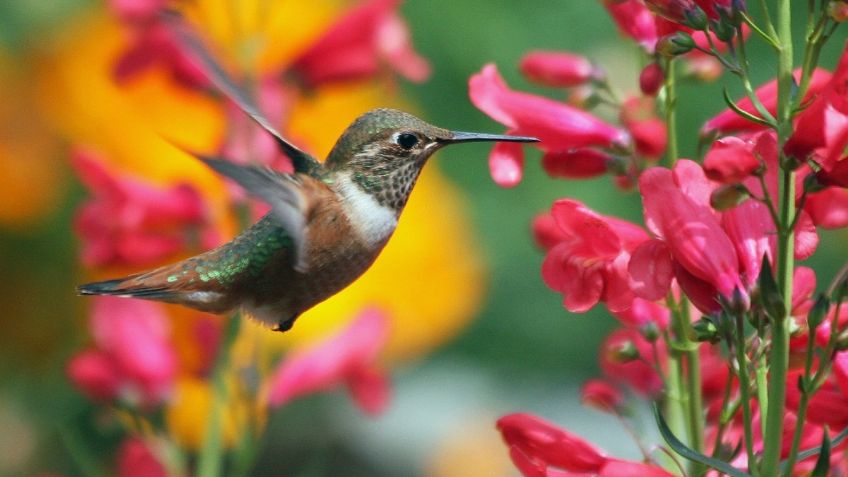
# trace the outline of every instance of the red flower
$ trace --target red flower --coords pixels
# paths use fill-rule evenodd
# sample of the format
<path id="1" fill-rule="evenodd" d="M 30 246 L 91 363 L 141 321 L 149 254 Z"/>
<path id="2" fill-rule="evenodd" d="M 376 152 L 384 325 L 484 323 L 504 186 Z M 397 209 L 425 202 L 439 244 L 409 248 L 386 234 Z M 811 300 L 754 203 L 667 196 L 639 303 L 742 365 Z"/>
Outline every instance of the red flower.
<path id="1" fill-rule="evenodd" d="M 607 459 L 601 451 L 582 439 L 539 418 L 530 414 L 518 413 L 501 417 L 497 422 L 497 427 L 509 448 L 511 455 L 517 452 L 522 459 L 526 458 L 536 468 L 546 472 L 548 466 L 572 472 L 599 472 Z M 521 468 L 526 468 L 528 462 L 522 462 Z"/>
<path id="2" fill-rule="evenodd" d="M 798 116 L 795 131 L 784 146 L 784 153 L 803 161 L 815 153 L 814 159 L 826 170 L 832 169 L 843 156 L 848 142 L 848 45 L 847 43 L 841 59 L 829 82 L 821 90 L 821 92 L 814 102 Z"/>
<path id="3" fill-rule="evenodd" d="M 542 161 L 542 165 L 544 169 L 550 176 L 574 179 L 583 179 L 595 177 L 605 174 L 612 159 L 610 155 L 594 149 L 583 148 L 564 151 L 547 152 L 543 156 Z"/>
<path id="4" fill-rule="evenodd" d="M 593 379 L 584 383 L 581 389 L 581 402 L 589 406 L 605 412 L 616 413 L 621 408 L 624 403 L 624 398 L 619 389 L 606 381 L 601 379 Z"/>
<path id="5" fill-rule="evenodd" d="M 664 83 L 665 77 L 661 66 L 657 62 L 653 62 L 646 65 L 640 73 L 639 80 L 640 89 L 642 93 L 648 96 L 655 96 Z"/>
<path id="6" fill-rule="evenodd" d="M 701 131 L 701 135 L 707 135 L 713 132 L 724 134 L 735 131 L 753 131 L 765 129 L 762 125 L 747 120 L 732 110 L 727 108 L 704 124 Z M 755 95 L 772 115 L 776 115 L 777 101 L 777 80 L 772 80 L 755 89 Z M 818 67 L 811 76 L 810 85 L 803 102 L 807 101 L 819 92 L 830 81 L 831 73 Z M 736 102 L 741 109 L 755 116 L 760 117 L 749 98 L 745 97 Z M 793 72 L 797 82 L 800 77 L 800 69 Z"/>
<path id="7" fill-rule="evenodd" d="M 378 73 L 382 65 L 386 64 L 406 78 L 418 82 L 423 81 L 430 75 L 430 65 L 412 48 L 408 27 L 396 12 L 401 0 L 372 0 L 352 8 L 314 44 L 289 66 L 308 86 L 313 87 L 332 82 L 359 80 Z"/>
<path id="8" fill-rule="evenodd" d="M 159 461 L 155 455 L 144 442 L 136 438 L 131 438 L 124 441 L 118 450 L 117 457 L 117 473 L 118 477 L 165 477 L 169 474 L 166 469 Z"/>
<path id="9" fill-rule="evenodd" d="M 705 157 L 704 162 L 704 169 L 707 176 L 713 180 L 724 183 L 738 183 L 752 174 L 761 164 L 759 160 L 754 153 L 752 143 L 739 138 L 730 136 L 715 141 Z"/>
<path id="10" fill-rule="evenodd" d="M 654 53 L 657 41 L 662 37 L 677 30 L 676 26 L 662 19 L 657 18 L 646 6 L 642 0 L 603 0 L 604 5 L 622 33 L 636 41 L 649 53 Z"/>
<path id="11" fill-rule="evenodd" d="M 655 396 L 662 391 L 663 385 L 662 378 L 657 374 L 652 346 L 639 332 L 633 329 L 618 329 L 610 334 L 601 346 L 600 361 L 600 366 L 606 376 L 616 381 L 625 383 L 638 393 L 644 396 Z M 659 340 L 655 342 L 660 360 L 665 358 L 665 349 L 663 341 Z M 664 366 L 664 362 L 660 362 L 660 367 Z"/>
<path id="12" fill-rule="evenodd" d="M 81 179 L 95 197 L 80 207 L 75 223 L 76 230 L 82 241 L 82 262 L 88 266 L 128 265 L 137 266 L 154 264 L 187 249 L 194 234 L 201 233 L 204 248 L 217 245 L 220 240 L 217 233 L 208 222 L 204 205 L 199 193 L 189 185 L 179 185 L 166 189 L 154 186 L 132 177 L 117 174 L 107 168 L 100 158 L 88 151 L 75 151 L 72 162 Z"/>
<path id="13" fill-rule="evenodd" d="M 388 321 L 383 313 L 375 309 L 364 311 L 344 329 L 332 336 L 308 348 L 297 351 L 286 357 L 269 381 L 269 404 L 273 407 L 279 407 L 298 397 L 327 390 L 342 384 L 346 385 L 353 398 L 362 410 L 370 414 L 380 414 L 387 406 L 390 393 L 388 378 L 375 367 L 377 356 L 388 338 Z"/>
<path id="14" fill-rule="evenodd" d="M 565 308 L 573 312 L 583 312 L 603 300 L 612 311 L 623 310 L 630 306 L 634 296 L 629 287 L 627 269 L 631 251 L 640 243 L 648 238 L 644 231 L 636 225 L 616 219 L 599 215 L 578 201 L 563 198 L 554 203 L 551 213 L 565 239 L 550 250 L 542 266 L 542 277 L 549 287 L 563 294 Z"/>
<path id="15" fill-rule="evenodd" d="M 171 344 L 168 318 L 158 304 L 137 300 L 128 300 L 112 297 L 97 297 L 92 314 L 91 327 L 96 345 L 95 349 L 84 351 L 71 360 L 68 369 L 69 377 L 85 394 L 94 399 L 111 400 L 119 397 L 133 404 L 153 404 L 166 398 L 169 394 L 176 376 L 177 362 L 176 352 Z"/>
<path id="16" fill-rule="evenodd" d="M 653 98 L 645 96 L 646 97 L 632 97 L 626 100 L 622 106 L 619 116 L 622 123 L 632 135 L 638 153 L 650 159 L 656 159 L 662 156 L 665 151 L 667 143 L 667 128 L 665 122 L 657 116 Z"/>
<path id="17" fill-rule="evenodd" d="M 569 87 L 579 85 L 591 80 L 596 80 L 603 77 L 603 72 L 597 68 L 585 57 L 567 52 L 543 51 L 533 51 L 524 55 L 520 62 L 519 69 L 530 80 L 543 85 L 555 87 Z"/>
<path id="18" fill-rule="evenodd" d="M 834 229 L 848 226 L 848 190 L 837 187 L 828 187 L 822 191 L 809 195 L 804 208 L 816 225 L 828 229 Z"/>
<path id="19" fill-rule="evenodd" d="M 493 64 L 489 64 L 469 79 L 469 92 L 472 103 L 495 120 L 507 126 L 510 134 L 530 135 L 537 137 L 542 141 L 536 146 L 546 151 L 564 151 L 572 149 L 590 147 L 608 148 L 629 143 L 629 135 L 624 131 L 608 124 L 589 113 L 550 99 L 526 93 L 511 90 L 504 81 Z M 490 160 L 493 176 L 499 184 L 513 185 L 518 182 L 523 159 L 520 155 L 521 147 L 515 143 L 498 143 L 493 151 L 493 156 Z"/>

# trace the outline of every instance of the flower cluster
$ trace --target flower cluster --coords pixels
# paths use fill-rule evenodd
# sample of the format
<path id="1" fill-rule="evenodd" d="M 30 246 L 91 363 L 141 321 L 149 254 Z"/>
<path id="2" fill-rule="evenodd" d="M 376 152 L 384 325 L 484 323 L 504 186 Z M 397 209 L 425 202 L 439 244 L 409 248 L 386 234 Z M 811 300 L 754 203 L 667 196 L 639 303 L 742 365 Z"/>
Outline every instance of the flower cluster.
<path id="1" fill-rule="evenodd" d="M 814 56 L 800 68 L 782 67 L 778 78 L 757 88 L 751 87 L 745 45 L 752 30 L 769 43 L 777 44 L 775 28 L 755 24 L 742 1 L 627 0 L 602 2 L 622 33 L 640 45 L 647 63 L 626 100 L 607 83 L 601 67 L 570 52 L 531 52 L 519 63 L 528 80 L 556 88 L 574 88 L 569 104 L 508 88 L 491 63 L 469 79 L 471 103 L 512 131 L 539 137 L 543 168 L 553 178 L 581 179 L 610 173 L 618 186 L 636 185 L 643 204 L 644 226 L 603 214 L 572 198 L 559 199 L 532 223 L 536 242 L 547 253 L 540 273 L 546 285 L 562 295 L 565 309 L 579 314 L 602 302 L 621 325 L 601 346 L 600 363 L 604 378 L 590 381 L 584 388 L 584 404 L 617 415 L 630 430 L 623 389 L 656 402 L 659 415 L 672 416 L 671 428 L 662 417 L 657 421 L 665 435 L 677 433 L 682 441 L 668 438 L 669 448 L 691 461 L 687 475 L 704 475 L 709 467 L 721 472 L 744 470 L 752 475 L 776 475 L 782 459 L 789 475 L 800 475 L 817 467 L 841 475 L 848 464 L 844 454 L 846 385 L 846 319 L 841 303 L 848 288 L 845 267 L 826 291 L 817 293 L 815 271 L 794 264 L 815 254 L 821 230 L 848 227 L 845 208 L 848 135 L 848 46 L 833 71 L 817 67 Z M 513 462 L 523 475 L 671 475 L 637 435 L 644 462 L 629 462 L 611 458 L 576 436 L 528 414 L 505 415 L 498 423 Z M 747 95 L 705 122 L 700 134 L 705 154 L 698 160 L 679 158 L 674 110 L 678 100 L 674 86 L 681 70 L 699 79 L 715 79 L 723 69 L 742 79 Z M 501 186 L 514 186 L 520 181 L 524 153 L 516 144 L 493 148 L 490 158 L 492 178 Z M 815 55 L 841 20 L 827 12 L 818 11 L 819 26 L 811 27 L 806 54 Z M 610 105 L 619 119 L 614 125 L 589 110 Z M 714 74 L 691 74 L 708 62 Z M 821 447 L 801 456 L 800 449 Z"/>

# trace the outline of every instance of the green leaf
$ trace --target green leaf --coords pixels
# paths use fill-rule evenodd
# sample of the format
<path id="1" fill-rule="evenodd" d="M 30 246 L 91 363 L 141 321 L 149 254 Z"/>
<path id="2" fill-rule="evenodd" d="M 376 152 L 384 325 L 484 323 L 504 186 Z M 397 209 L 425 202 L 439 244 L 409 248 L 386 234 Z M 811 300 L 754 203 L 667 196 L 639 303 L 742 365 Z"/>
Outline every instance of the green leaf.
<path id="1" fill-rule="evenodd" d="M 657 403 L 654 403 L 653 409 L 660 433 L 671 448 L 677 453 L 683 457 L 692 461 L 703 464 L 721 472 L 731 477 L 751 477 L 750 475 L 732 466 L 726 462 L 707 456 L 688 447 L 675 436 L 664 419 Z"/>
<path id="2" fill-rule="evenodd" d="M 739 115 L 748 120 L 764 126 L 771 128 L 775 126 L 770 122 L 766 120 L 756 116 L 740 108 L 733 100 L 729 95 L 729 93 L 725 87 L 723 93 L 724 100 L 727 105 L 731 109 Z"/>
<path id="3" fill-rule="evenodd" d="M 823 440 L 820 453 L 815 466 L 811 475 L 811 477 L 827 477 L 830 463 L 830 451 L 831 447 L 828 428 L 825 425 L 823 436 Z"/>

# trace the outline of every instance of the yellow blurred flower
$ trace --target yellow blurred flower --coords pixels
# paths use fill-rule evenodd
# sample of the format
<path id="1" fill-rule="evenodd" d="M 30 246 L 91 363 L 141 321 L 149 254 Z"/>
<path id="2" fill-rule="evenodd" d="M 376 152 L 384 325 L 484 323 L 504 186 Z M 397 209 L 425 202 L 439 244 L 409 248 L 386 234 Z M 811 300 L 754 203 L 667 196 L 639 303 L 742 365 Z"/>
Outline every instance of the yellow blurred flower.
<path id="1" fill-rule="evenodd" d="M 50 135 L 42 119 L 33 112 L 32 104 L 36 100 L 26 62 L 14 60 L 0 48 L 0 225 L 20 230 L 32 225 L 56 208 L 64 192 L 64 173 L 56 142 Z"/>
<path id="2" fill-rule="evenodd" d="M 173 399 L 169 403 L 165 415 L 167 427 L 177 444 L 184 448 L 199 449 L 203 444 L 212 404 L 212 388 L 209 382 L 200 378 L 184 377 L 177 381 Z M 229 399 L 222 415 L 222 434 L 225 447 L 232 448 L 249 432 L 259 433 L 265 423 L 265 411 L 260 409 L 257 401 L 249 399 Z M 227 384 L 228 392 L 232 394 L 240 391 L 234 381 L 230 380 Z"/>
<path id="3" fill-rule="evenodd" d="M 208 95 L 179 86 L 164 72 L 150 69 L 120 88 L 112 81 L 111 67 L 127 42 L 115 20 L 92 14 L 74 23 L 59 39 L 41 66 L 40 90 L 43 106 L 55 124 L 72 142 L 94 147 L 125 169 L 165 185 L 184 180 L 198 186 L 226 230 L 231 218 L 222 181 L 168 143 L 163 137 L 199 151 L 216 150 L 223 142 L 226 127 L 223 107 Z M 374 267 L 351 287 L 305 314 L 285 337 L 252 324 L 244 326 L 243 340 L 277 353 L 286 347 L 312 341 L 350 320 L 363 306 L 376 305 L 385 308 L 393 319 L 386 359 L 407 359 L 421 355 L 456 335 L 470 320 L 479 306 L 484 286 L 479 257 L 460 194 L 431 163 L 425 170 L 396 232 Z M 317 37 L 339 14 L 340 1 L 298 2 L 236 2 L 201 0 L 188 4 L 187 16 L 219 46 L 228 47 L 229 63 L 261 69 L 285 64 Z M 401 105 L 391 84 L 356 84 L 320 88 L 297 99 L 287 118 L 287 133 L 308 145 L 320 157 L 324 157 L 348 122 L 370 108 Z M 183 361 L 197 363 L 190 355 Z"/>

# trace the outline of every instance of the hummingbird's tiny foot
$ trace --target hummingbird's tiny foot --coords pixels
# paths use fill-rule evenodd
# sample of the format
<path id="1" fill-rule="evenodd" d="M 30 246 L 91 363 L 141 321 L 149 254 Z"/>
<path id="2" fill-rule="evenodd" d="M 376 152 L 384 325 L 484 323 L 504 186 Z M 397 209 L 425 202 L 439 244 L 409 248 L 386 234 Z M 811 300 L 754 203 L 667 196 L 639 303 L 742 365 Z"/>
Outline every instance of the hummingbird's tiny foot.
<path id="1" fill-rule="evenodd" d="M 288 318 L 279 322 L 276 326 L 271 329 L 274 331 L 281 332 L 285 332 L 291 329 L 298 315 L 296 314 Z"/>

